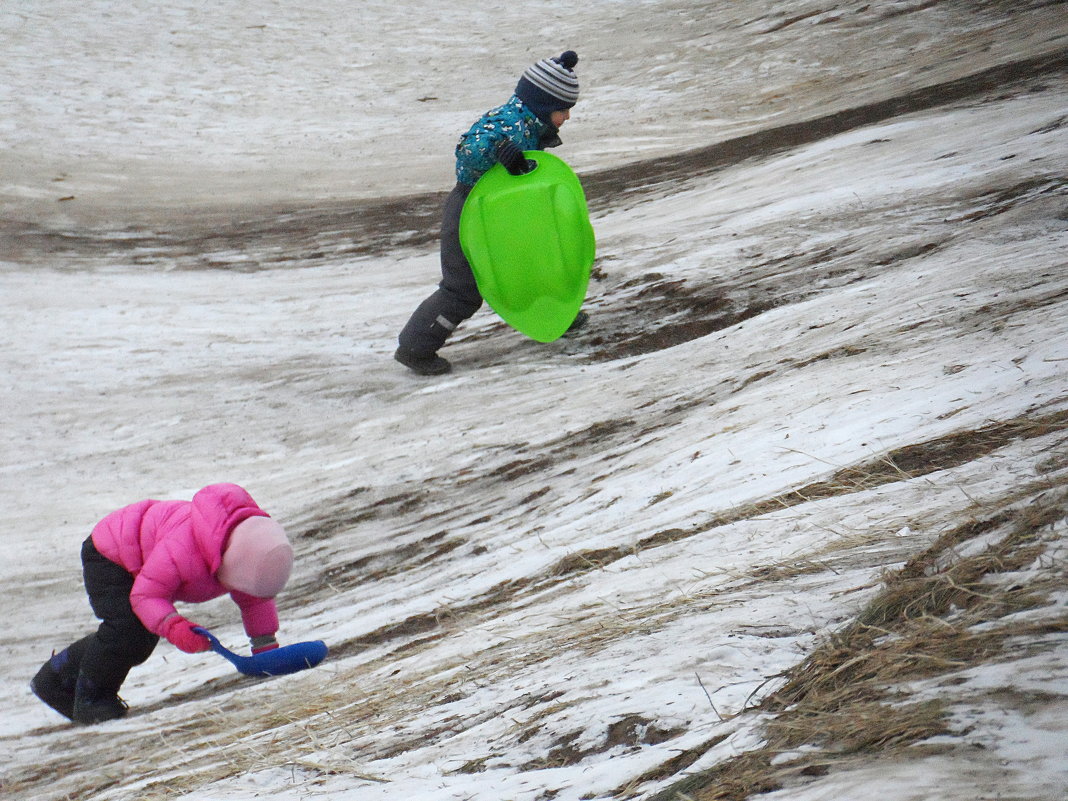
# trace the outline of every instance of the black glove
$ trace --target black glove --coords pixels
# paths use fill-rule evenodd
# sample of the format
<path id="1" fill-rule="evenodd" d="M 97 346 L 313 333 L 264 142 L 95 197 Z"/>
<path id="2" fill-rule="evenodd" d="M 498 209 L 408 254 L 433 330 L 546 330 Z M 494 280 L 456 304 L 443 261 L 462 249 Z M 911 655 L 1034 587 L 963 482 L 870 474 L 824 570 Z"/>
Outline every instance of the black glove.
<path id="1" fill-rule="evenodd" d="M 511 175 L 518 176 L 529 172 L 536 166 L 536 162 L 525 157 L 522 150 L 511 140 L 505 139 L 498 145 L 497 152 L 498 161 L 504 166 Z"/>

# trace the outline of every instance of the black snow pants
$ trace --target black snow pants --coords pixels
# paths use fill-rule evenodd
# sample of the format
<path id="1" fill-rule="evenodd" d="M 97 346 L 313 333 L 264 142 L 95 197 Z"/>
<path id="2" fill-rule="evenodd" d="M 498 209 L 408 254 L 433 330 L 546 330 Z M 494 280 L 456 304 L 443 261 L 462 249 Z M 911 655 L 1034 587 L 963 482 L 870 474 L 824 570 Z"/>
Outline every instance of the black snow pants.
<path id="1" fill-rule="evenodd" d="M 69 660 L 62 672 L 70 677 L 81 674 L 102 690 L 117 692 L 133 667 L 147 661 L 160 639 L 145 627 L 131 609 L 130 598 L 134 577 L 122 567 L 101 555 L 89 537 L 83 544 L 81 553 L 84 581 L 92 609 L 101 622 L 96 632 L 85 637 L 68 647 Z"/>
<path id="2" fill-rule="evenodd" d="M 470 266 L 461 248 L 459 236 L 459 222 L 462 208 L 472 188 L 458 183 L 450 193 L 445 203 L 440 238 L 440 255 L 442 279 L 437 290 L 419 305 L 399 335 L 399 345 L 421 357 L 432 357 L 440 349 L 457 325 L 471 317 L 481 306 L 483 301 Z"/>

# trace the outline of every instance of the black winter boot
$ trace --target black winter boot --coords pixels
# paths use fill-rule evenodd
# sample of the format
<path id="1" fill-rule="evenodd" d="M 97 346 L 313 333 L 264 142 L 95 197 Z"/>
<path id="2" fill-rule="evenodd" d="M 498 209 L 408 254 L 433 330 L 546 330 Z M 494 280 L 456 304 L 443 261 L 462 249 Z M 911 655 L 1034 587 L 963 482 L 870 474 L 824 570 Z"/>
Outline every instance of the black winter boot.
<path id="1" fill-rule="evenodd" d="M 79 675 L 76 687 L 72 719 L 78 724 L 89 725 L 123 717 L 127 714 L 128 708 L 125 702 L 118 696 L 116 691 L 107 690 L 96 686 L 86 675 Z"/>
<path id="2" fill-rule="evenodd" d="M 64 675 L 64 670 L 69 660 L 69 653 L 65 648 L 45 662 L 30 682 L 31 690 L 39 699 L 59 713 L 69 719 L 73 718 L 75 699 L 75 681 L 73 677 Z"/>
<path id="3" fill-rule="evenodd" d="M 421 375 L 430 376 L 445 374 L 451 372 L 451 365 L 448 360 L 434 354 L 427 356 L 421 356 L 402 346 L 397 349 L 394 355 L 395 360 L 417 373 Z"/>
<path id="4" fill-rule="evenodd" d="M 589 316 L 587 312 L 580 310 L 571 324 L 562 336 L 568 337 L 575 334 L 586 327 L 589 320 Z"/>

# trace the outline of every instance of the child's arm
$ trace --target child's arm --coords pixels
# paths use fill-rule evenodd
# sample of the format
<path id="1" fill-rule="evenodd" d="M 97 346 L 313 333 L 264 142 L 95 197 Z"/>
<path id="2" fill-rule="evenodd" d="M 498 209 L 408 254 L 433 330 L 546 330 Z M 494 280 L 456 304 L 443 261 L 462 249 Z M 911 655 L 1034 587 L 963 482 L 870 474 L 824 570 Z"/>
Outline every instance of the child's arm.
<path id="1" fill-rule="evenodd" d="M 244 628 L 251 641 L 254 653 L 269 649 L 278 645 L 275 636 L 279 627 L 276 602 L 272 599 L 258 598 L 236 590 L 231 592 L 231 597 L 240 609 Z"/>
<path id="2" fill-rule="evenodd" d="M 131 607 L 144 626 L 154 633 L 164 637 L 182 651 L 192 653 L 208 650 L 211 646 L 206 638 L 191 629 L 196 625 L 179 614 L 173 602 L 181 582 L 179 570 L 166 547 L 159 547 L 152 553 L 135 579 L 130 596 Z"/>
<path id="3" fill-rule="evenodd" d="M 178 614 L 173 602 L 181 582 L 177 568 L 164 548 L 157 548 L 150 556 L 136 577 L 130 595 L 130 603 L 134 612 L 148 630 L 158 635 L 165 636 L 165 623 L 173 616 Z"/>
<path id="4" fill-rule="evenodd" d="M 499 150 L 507 141 L 520 151 L 540 148 L 541 128 L 534 117 L 520 108 L 519 101 L 514 102 L 489 112 L 472 126 L 461 138 L 456 148 L 457 176 L 463 182 L 472 184 L 499 161 Z"/>
<path id="5" fill-rule="evenodd" d="M 497 148 L 508 138 L 498 132 L 494 133 L 484 129 L 471 130 L 457 146 L 456 150 L 458 173 L 474 176 L 480 176 L 494 166 L 497 162 Z"/>

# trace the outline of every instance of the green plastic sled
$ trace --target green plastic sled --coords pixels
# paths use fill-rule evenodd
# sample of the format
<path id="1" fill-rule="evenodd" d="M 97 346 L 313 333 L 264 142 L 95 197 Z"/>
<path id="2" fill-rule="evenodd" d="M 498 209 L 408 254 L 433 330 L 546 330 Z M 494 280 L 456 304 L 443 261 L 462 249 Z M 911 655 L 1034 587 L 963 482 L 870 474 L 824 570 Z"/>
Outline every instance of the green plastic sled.
<path id="1" fill-rule="evenodd" d="M 537 167 L 525 175 L 514 176 L 498 163 L 481 177 L 467 198 L 460 218 L 459 237 L 483 298 L 506 323 L 534 340 L 548 343 L 560 337 L 573 322 L 584 301 L 595 253 L 595 241 L 586 201 L 579 179 L 566 163 L 554 155 L 539 151 L 526 151 L 526 157 L 537 162 Z"/>

